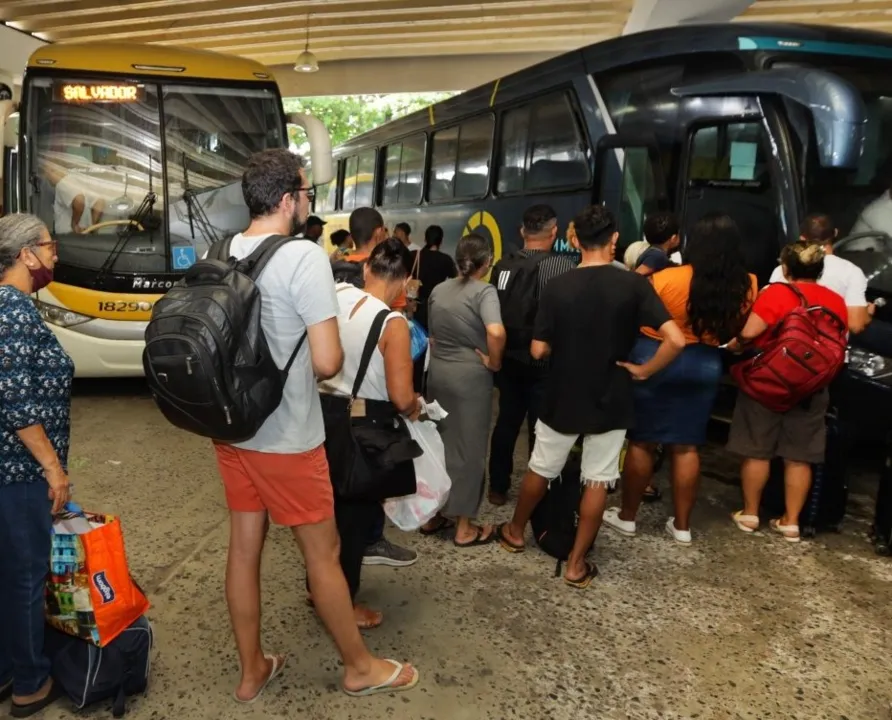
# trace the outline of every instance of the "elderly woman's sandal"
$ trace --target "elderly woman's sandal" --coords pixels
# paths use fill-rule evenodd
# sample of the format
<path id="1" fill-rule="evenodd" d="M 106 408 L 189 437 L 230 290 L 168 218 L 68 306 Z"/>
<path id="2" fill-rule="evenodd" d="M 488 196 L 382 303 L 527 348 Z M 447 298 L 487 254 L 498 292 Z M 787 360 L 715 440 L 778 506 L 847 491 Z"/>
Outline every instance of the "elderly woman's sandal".
<path id="1" fill-rule="evenodd" d="M 744 515 L 742 510 L 731 514 L 732 520 L 741 532 L 752 533 L 759 529 L 759 520 L 758 516 L 752 515 Z"/>
<path id="2" fill-rule="evenodd" d="M 780 534 L 786 541 L 796 543 L 800 542 L 800 531 L 798 525 L 780 525 L 780 519 L 772 519 L 769 524 L 772 530 Z"/>

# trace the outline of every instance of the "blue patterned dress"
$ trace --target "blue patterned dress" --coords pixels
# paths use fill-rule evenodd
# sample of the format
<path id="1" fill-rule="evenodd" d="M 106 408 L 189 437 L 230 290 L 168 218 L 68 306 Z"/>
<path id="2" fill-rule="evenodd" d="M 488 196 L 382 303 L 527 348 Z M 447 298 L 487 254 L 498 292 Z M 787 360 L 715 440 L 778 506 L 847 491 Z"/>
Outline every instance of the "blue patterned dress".
<path id="1" fill-rule="evenodd" d="M 70 399 L 74 365 L 53 334 L 45 325 L 31 298 L 12 286 L 0 285 L 0 485 L 46 481 L 41 467 L 17 435 L 18 430 L 38 424 L 42 425 L 63 467 L 67 470 L 70 429 Z"/>

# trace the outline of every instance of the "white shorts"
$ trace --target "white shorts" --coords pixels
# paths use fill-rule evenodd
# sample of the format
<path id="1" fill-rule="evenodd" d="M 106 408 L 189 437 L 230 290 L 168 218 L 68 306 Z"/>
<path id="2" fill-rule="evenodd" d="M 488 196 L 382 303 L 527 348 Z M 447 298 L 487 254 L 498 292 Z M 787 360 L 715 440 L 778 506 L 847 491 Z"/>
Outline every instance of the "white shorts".
<path id="1" fill-rule="evenodd" d="M 581 479 L 583 483 L 590 486 L 599 485 L 614 486 L 620 475 L 619 463 L 626 433 L 625 429 L 609 431 L 602 434 L 584 435 L 581 462 Z M 557 432 L 539 420 L 535 427 L 535 443 L 528 467 L 533 472 L 549 480 L 559 476 L 579 435 L 570 435 Z"/>

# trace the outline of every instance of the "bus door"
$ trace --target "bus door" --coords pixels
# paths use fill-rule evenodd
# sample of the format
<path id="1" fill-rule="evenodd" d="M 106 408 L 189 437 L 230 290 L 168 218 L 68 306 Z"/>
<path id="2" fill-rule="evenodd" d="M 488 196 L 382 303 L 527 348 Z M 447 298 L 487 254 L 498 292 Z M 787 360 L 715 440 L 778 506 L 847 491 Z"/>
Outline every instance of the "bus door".
<path id="1" fill-rule="evenodd" d="M 626 249 L 630 244 L 643 239 L 643 222 L 647 214 L 659 210 L 670 209 L 666 189 L 666 180 L 656 140 L 644 137 L 620 134 L 603 136 L 597 145 L 595 157 L 596 179 L 594 191 L 594 203 L 606 205 L 615 215 L 618 221 L 619 239 L 617 246 L 616 258 L 621 261 Z"/>
<path id="2" fill-rule="evenodd" d="M 756 274 L 761 284 L 766 283 L 777 264 L 780 248 L 786 241 L 787 230 L 783 210 L 784 204 L 779 190 L 783 183 L 779 177 L 778 167 L 772 156 L 772 143 L 762 117 L 697 121 L 688 130 L 679 181 L 679 213 L 685 239 L 699 219 L 710 213 L 725 213 L 735 220 L 744 238 L 744 252 L 749 270 Z"/>

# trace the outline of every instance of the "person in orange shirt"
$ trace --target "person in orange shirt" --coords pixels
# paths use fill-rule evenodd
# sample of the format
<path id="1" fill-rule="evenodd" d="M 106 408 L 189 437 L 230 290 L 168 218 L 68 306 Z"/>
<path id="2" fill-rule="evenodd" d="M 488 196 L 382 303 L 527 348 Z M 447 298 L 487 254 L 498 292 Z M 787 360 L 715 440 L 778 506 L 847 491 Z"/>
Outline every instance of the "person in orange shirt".
<path id="1" fill-rule="evenodd" d="M 700 469 L 699 447 L 705 443 L 707 427 L 723 370 L 719 345 L 729 342 L 740 332 L 758 292 L 757 278 L 747 272 L 739 228 L 729 216 L 717 213 L 704 216 L 695 226 L 687 245 L 684 265 L 663 270 L 651 276 L 654 288 L 674 320 L 683 330 L 687 347 L 667 368 L 634 387 L 635 426 L 628 434 L 629 444 L 622 475 L 622 507 L 607 509 L 603 522 L 625 536 L 635 536 L 635 518 L 645 490 L 652 478 L 655 448 L 660 443 L 669 449 L 673 489 L 674 515 L 666 523 L 666 530 L 679 545 L 691 544 L 690 515 L 695 501 Z M 650 328 L 643 328 L 629 359 L 629 363 L 640 364 L 652 357 L 660 343 Z"/>

